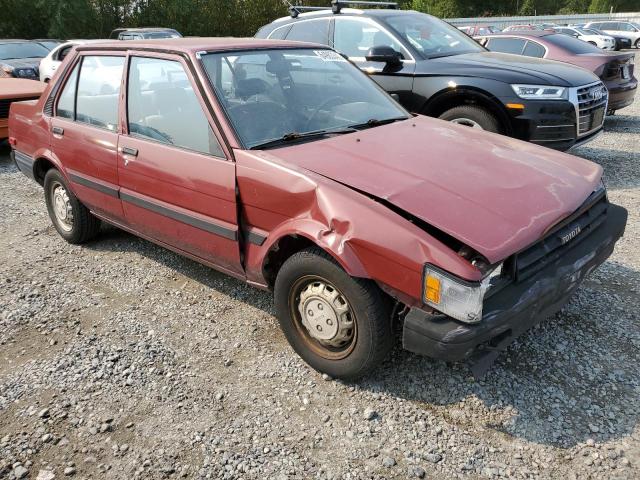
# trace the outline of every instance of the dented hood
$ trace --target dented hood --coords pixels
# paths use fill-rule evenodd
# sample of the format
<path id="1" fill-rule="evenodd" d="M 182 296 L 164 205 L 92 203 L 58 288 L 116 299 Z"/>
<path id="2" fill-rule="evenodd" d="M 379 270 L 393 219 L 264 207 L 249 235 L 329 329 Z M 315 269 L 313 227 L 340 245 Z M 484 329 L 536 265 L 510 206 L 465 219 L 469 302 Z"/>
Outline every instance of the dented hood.
<path id="1" fill-rule="evenodd" d="M 426 117 L 416 118 L 359 132 L 268 151 L 269 155 L 299 166 L 390 203 L 456 238 L 485 256 L 492 263 L 502 260 L 541 238 L 548 229 L 577 209 L 596 188 L 602 173 L 601 167 L 589 161 L 510 138 Z"/>

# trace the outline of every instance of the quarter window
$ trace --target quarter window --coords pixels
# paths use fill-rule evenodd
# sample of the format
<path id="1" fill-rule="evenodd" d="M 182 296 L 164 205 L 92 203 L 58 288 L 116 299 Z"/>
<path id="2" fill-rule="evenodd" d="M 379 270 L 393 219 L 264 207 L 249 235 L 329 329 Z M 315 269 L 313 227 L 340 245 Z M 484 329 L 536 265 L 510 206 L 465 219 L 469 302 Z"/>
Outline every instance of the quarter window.
<path id="1" fill-rule="evenodd" d="M 152 58 L 132 57 L 129 73 L 128 94 L 128 111 L 129 131 L 131 135 L 148 138 L 160 142 L 216 156 L 223 157 L 223 152 L 209 124 L 182 64 L 176 61 Z"/>
<path id="2" fill-rule="evenodd" d="M 77 84 L 77 79 L 80 63 L 78 63 L 69 77 L 59 97 L 56 113 L 58 117 L 73 119 L 75 118 L 75 96 Z"/>
<path id="3" fill-rule="evenodd" d="M 337 18 L 335 24 L 334 45 L 335 49 L 349 57 L 358 58 L 365 58 L 369 49 L 375 46 L 390 46 L 400 53 L 403 49 L 394 38 L 379 27 L 373 23 L 345 18 Z"/>
<path id="4" fill-rule="evenodd" d="M 489 50 L 497 52 L 513 54 L 522 54 L 525 44 L 525 40 L 521 39 L 513 38 L 491 38 L 487 47 Z"/>
<path id="5" fill-rule="evenodd" d="M 329 45 L 329 20 L 316 20 L 314 21 L 302 21 L 293 24 L 290 31 L 287 36 L 288 40 L 302 41 Z"/>
<path id="6" fill-rule="evenodd" d="M 531 57 L 543 58 L 546 52 L 545 48 L 541 45 L 536 42 L 528 41 L 523 51 L 523 55 Z"/>
<path id="7" fill-rule="evenodd" d="M 76 105 L 76 121 L 115 131 L 117 129 L 118 117 L 118 108 L 120 87 L 125 58 L 112 56 L 85 56 L 82 62 L 78 86 Z"/>

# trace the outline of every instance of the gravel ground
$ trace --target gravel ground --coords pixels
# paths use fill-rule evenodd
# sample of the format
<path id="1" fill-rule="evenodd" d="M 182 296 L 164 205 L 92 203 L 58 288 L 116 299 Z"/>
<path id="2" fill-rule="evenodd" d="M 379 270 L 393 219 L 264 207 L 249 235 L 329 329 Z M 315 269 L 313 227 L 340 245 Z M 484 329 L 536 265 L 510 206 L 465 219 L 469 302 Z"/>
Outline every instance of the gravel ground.
<path id="1" fill-rule="evenodd" d="M 396 350 L 390 360 L 372 377 L 351 385 L 332 380 L 309 369 L 289 348 L 275 321 L 270 296 L 114 228 L 105 227 L 100 238 L 81 248 L 63 243 L 49 222 L 39 186 L 20 175 L 3 150 L 0 166 L 0 478 L 256 478 L 345 478 L 640 478 L 640 317 L 640 98 L 633 106 L 606 120 L 606 133 L 590 144 L 573 152 L 604 166 L 611 199 L 631 212 L 626 234 L 612 258 L 594 274 L 562 312 L 525 335 L 501 356 L 484 380 L 475 382 L 466 364 L 448 364 Z"/>

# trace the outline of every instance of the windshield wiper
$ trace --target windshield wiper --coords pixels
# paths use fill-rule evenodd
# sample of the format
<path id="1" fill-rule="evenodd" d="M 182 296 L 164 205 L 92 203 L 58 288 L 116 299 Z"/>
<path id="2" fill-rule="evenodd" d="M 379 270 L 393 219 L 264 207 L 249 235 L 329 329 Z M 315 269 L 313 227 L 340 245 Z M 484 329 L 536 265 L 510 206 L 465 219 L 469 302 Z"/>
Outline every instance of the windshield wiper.
<path id="1" fill-rule="evenodd" d="M 303 140 L 318 137 L 351 133 L 357 132 L 357 130 L 351 126 L 337 129 L 327 129 L 307 132 L 303 133 L 295 132 L 289 132 L 281 137 L 250 147 L 250 149 L 262 149 L 280 146 L 289 143 L 299 140 Z"/>
<path id="2" fill-rule="evenodd" d="M 363 129 L 375 127 L 392 123 L 400 121 L 406 120 L 410 117 L 406 117 L 396 117 L 384 119 L 370 119 L 366 122 L 361 124 L 351 125 L 349 127 L 360 130 Z"/>

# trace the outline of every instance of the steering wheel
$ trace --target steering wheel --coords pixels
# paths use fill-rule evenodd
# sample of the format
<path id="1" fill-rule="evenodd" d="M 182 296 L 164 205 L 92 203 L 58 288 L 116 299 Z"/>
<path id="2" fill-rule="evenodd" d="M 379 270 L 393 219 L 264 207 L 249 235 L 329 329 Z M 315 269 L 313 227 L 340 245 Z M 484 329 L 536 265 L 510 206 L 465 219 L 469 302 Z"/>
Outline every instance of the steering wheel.
<path id="1" fill-rule="evenodd" d="M 328 98 L 317 107 L 315 109 L 306 122 L 305 129 L 309 130 L 309 127 L 315 119 L 320 111 L 325 108 L 334 103 L 339 104 L 339 102 L 343 102 L 344 98 L 340 96 L 334 96 Z"/>

